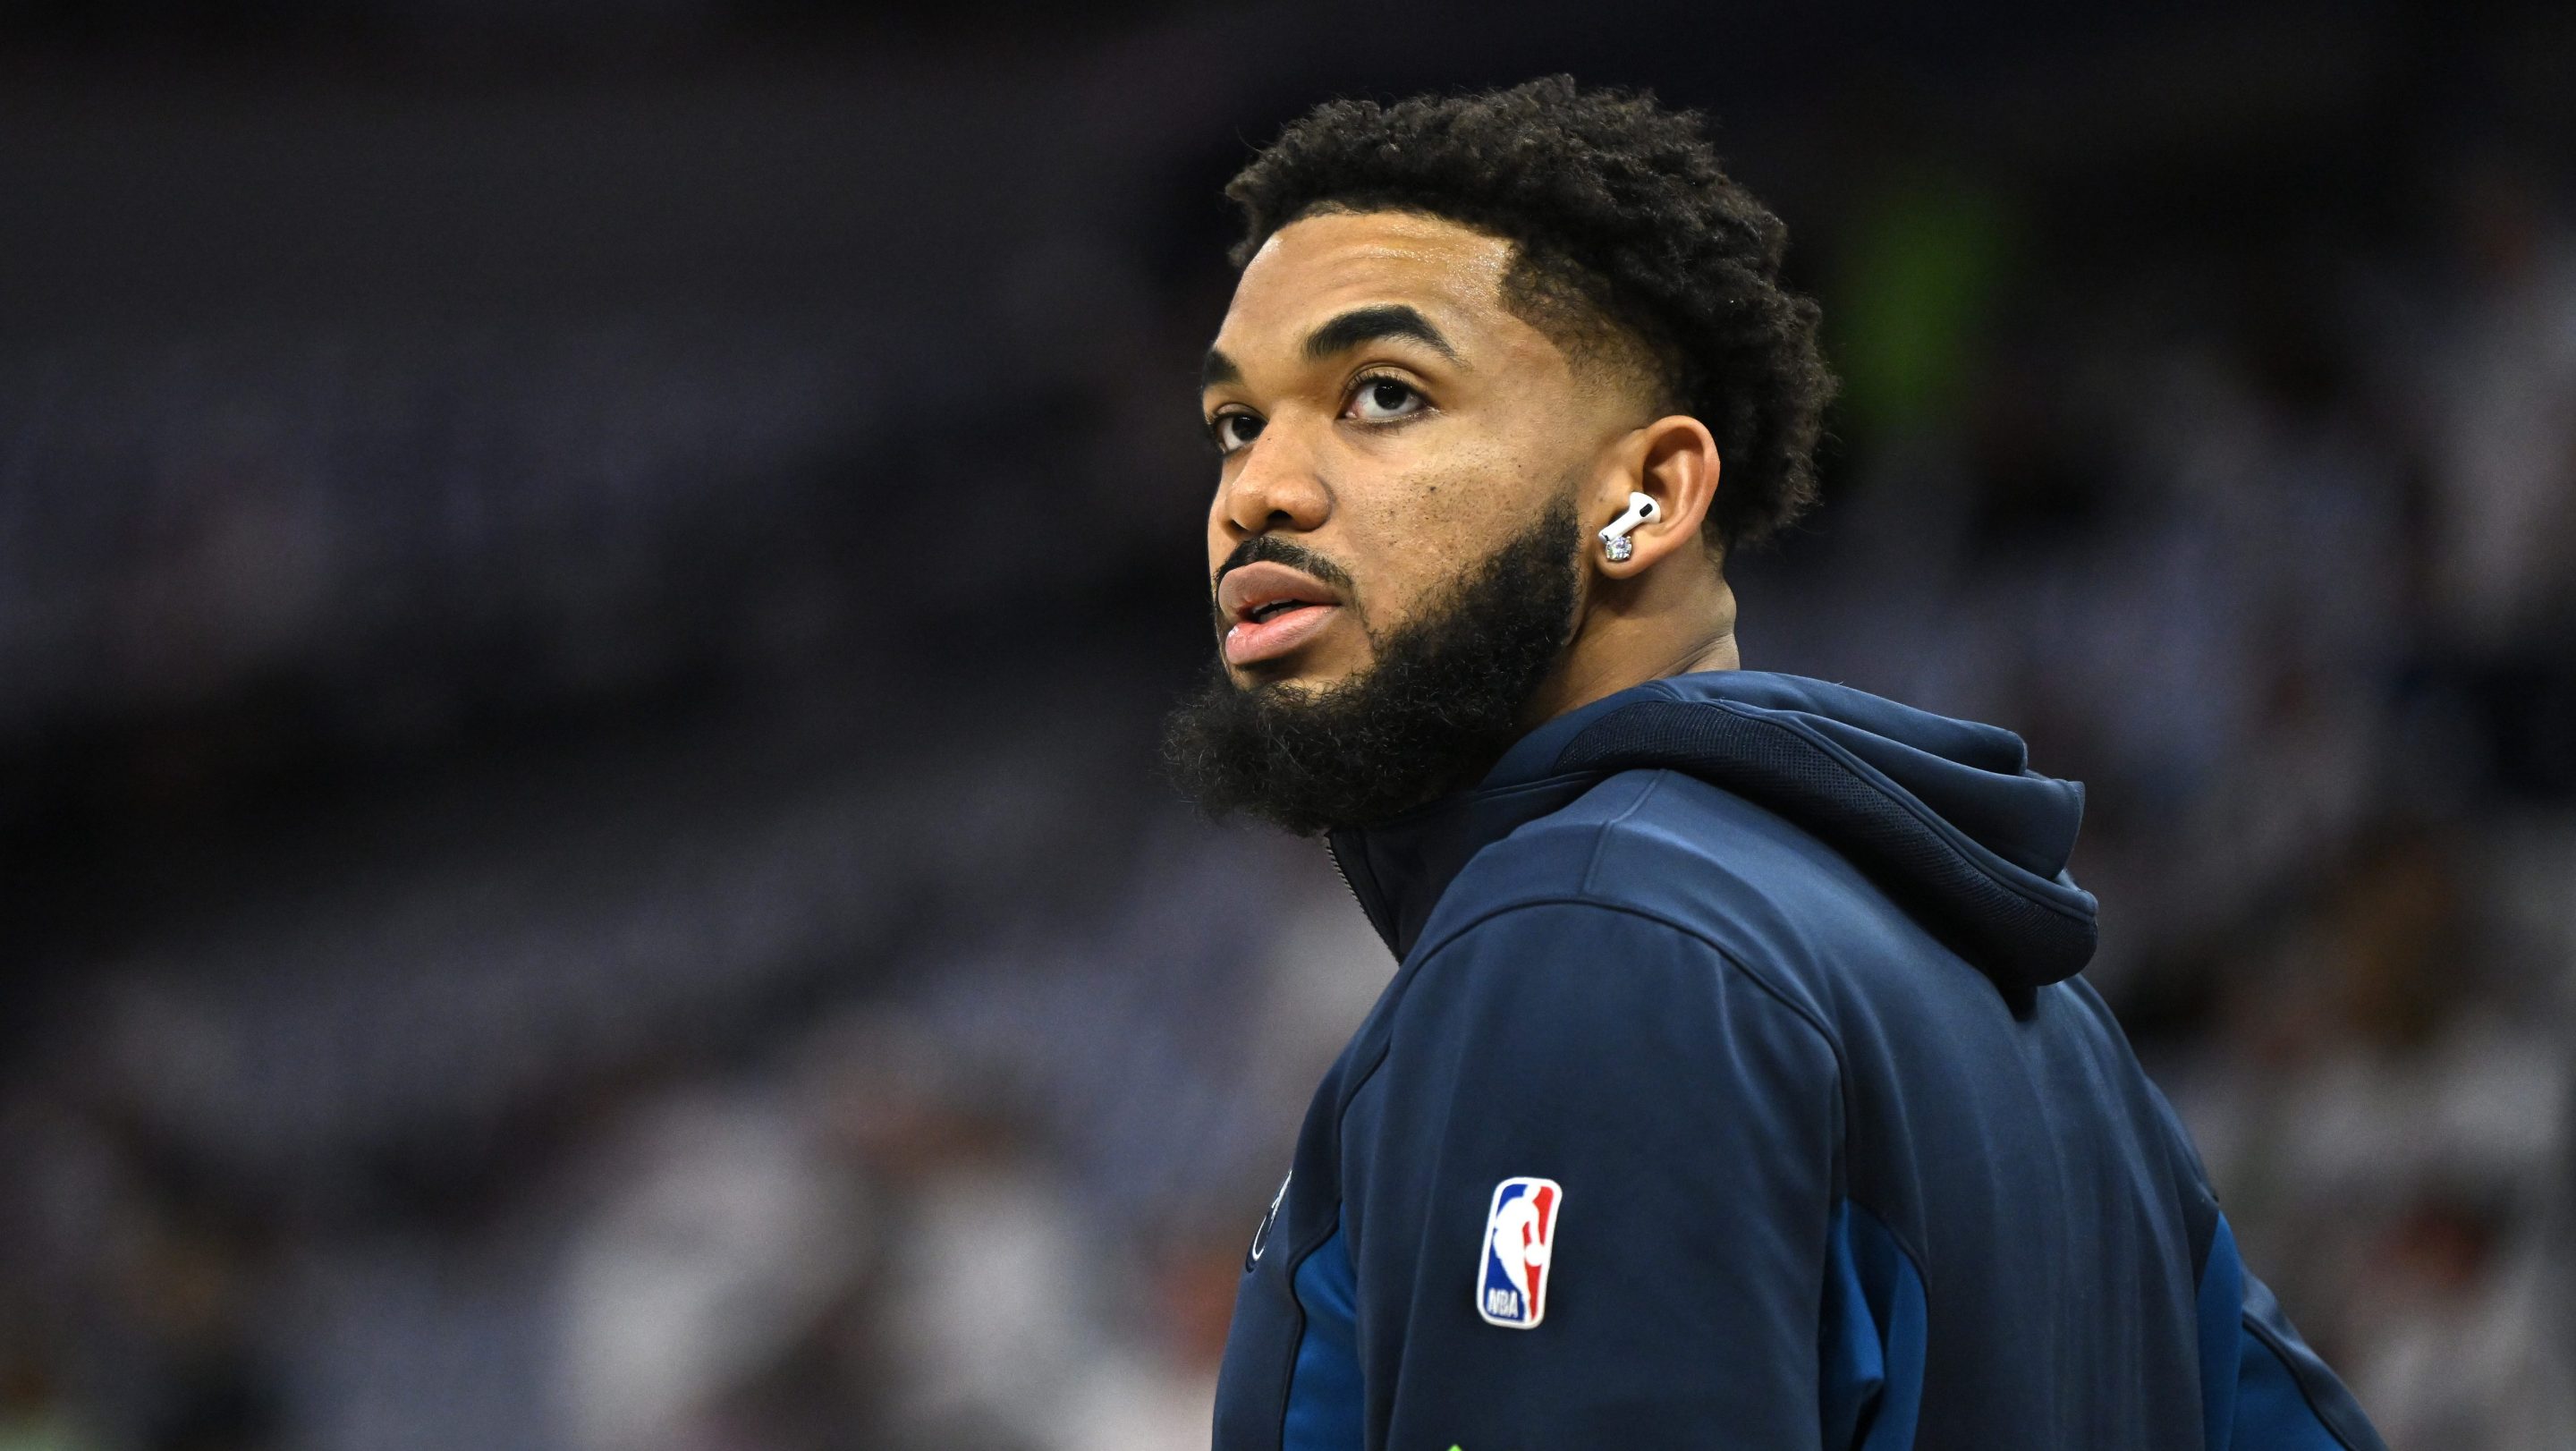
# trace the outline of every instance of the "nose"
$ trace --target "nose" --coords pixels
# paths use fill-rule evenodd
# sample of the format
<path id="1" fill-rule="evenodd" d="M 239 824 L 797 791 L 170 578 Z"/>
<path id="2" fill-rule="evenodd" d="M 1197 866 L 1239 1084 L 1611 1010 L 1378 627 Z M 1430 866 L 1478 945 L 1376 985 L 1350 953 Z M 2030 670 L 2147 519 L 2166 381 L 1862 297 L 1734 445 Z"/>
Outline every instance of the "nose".
<path id="1" fill-rule="evenodd" d="M 1307 431 L 1290 418 L 1273 419 L 1247 447 L 1220 489 L 1214 506 L 1217 519 L 1230 541 L 1270 532 L 1311 532 L 1321 527 L 1331 511 L 1332 495 L 1317 469 L 1318 459 Z"/>

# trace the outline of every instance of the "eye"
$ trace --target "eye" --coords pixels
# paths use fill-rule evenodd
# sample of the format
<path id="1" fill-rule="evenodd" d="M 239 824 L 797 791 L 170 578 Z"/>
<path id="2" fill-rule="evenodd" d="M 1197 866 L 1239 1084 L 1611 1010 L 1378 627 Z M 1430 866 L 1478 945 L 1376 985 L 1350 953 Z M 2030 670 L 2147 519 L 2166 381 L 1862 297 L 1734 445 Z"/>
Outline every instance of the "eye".
<path id="1" fill-rule="evenodd" d="M 1344 414 L 1365 422 L 1388 422 L 1417 414 L 1429 405 L 1420 392 L 1410 385 L 1392 377 L 1375 376 L 1359 379 Z"/>
<path id="2" fill-rule="evenodd" d="M 1227 411 L 1215 415 L 1207 424 L 1210 436 L 1220 455 L 1229 455 L 1249 445 L 1262 431 L 1266 421 L 1256 415 L 1242 411 Z"/>

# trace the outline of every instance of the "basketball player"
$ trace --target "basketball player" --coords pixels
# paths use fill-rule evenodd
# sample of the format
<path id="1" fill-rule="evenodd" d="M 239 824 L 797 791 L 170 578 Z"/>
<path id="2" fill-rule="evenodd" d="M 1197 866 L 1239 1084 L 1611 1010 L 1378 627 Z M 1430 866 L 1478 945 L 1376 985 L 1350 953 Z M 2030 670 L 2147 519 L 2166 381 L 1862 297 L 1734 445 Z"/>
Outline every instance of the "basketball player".
<path id="1" fill-rule="evenodd" d="M 1204 364 L 1203 417 L 1220 461 L 1207 534 L 1220 662 L 1169 727 L 1175 771 L 1205 805 L 1321 834 L 1401 968 L 1313 1099 L 1286 1181 L 1248 1251 L 1215 1414 L 1219 1451 L 1645 1451 L 1650 1448 L 2382 1450 L 2363 1413 L 2241 1258 L 2194 1149 L 2097 994 L 2077 976 L 2095 945 L 2095 900 L 2067 875 L 2082 789 L 2028 769 L 2019 737 L 1811 679 L 1741 670 L 1727 558 L 1795 517 L 1815 492 L 1810 456 L 1832 383 L 1816 349 L 1817 308 L 1781 288 L 1782 224 L 1721 171 L 1693 115 L 1555 78 L 1484 95 L 1325 105 L 1288 129 L 1228 187 L 1247 218 L 1236 291 Z"/>

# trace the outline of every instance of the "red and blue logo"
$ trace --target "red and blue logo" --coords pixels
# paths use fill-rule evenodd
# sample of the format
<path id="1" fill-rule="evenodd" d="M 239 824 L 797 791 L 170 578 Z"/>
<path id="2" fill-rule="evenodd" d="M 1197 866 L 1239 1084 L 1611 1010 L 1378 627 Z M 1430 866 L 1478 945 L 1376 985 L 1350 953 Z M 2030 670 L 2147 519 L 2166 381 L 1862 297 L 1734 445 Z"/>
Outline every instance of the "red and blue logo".
<path id="1" fill-rule="evenodd" d="M 1490 1324 L 1523 1330 L 1537 1326 L 1544 1315 L 1547 1286 L 1552 1276 L 1552 1245 L 1563 1192 L 1555 1181 L 1530 1176 L 1505 1179 L 1495 1190 L 1484 1237 L 1476 1302 L 1477 1313 Z"/>

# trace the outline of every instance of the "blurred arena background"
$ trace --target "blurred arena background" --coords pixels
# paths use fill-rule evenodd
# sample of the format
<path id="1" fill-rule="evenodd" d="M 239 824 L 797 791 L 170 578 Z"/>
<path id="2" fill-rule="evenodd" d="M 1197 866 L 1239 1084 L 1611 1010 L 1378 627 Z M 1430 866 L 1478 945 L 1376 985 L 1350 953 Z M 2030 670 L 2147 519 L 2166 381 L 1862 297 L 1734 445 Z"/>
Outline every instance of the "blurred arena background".
<path id="1" fill-rule="evenodd" d="M 1711 109 L 1732 168 L 1784 214 L 1844 376 L 1823 513 L 1738 573 L 1748 665 L 1822 676 L 2023 730 L 2044 768 L 2091 784 L 2077 874 L 2106 901 L 2098 984 L 2196 1133 L 2252 1260 L 2401 1449 L 2574 1446 L 2570 1006 L 2576 959 L 2576 12 L 2492 4 L 1799 5 L 904 2 L 24 1 L 0 6 L 0 1447 L 7 1451 L 960 1449 L 1199 1447 L 1236 1270 L 1314 1080 L 1391 968 L 1311 845 L 1199 823 L 1154 773 L 1155 720 L 1206 655 L 1194 366 L 1227 297 L 1225 176 L 1285 119 L 1326 95 L 1496 83 L 1561 69 Z"/>

